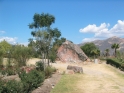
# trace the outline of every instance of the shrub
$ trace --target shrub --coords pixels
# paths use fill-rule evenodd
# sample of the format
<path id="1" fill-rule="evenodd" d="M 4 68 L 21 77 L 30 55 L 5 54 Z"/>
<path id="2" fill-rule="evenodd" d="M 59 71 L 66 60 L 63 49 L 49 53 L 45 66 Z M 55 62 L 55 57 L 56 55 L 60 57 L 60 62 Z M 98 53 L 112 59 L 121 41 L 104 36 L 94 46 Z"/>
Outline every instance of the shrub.
<path id="1" fill-rule="evenodd" d="M 12 67 L 3 68 L 1 71 L 2 75 L 3 75 L 7 74 L 8 76 L 13 75 L 15 75 L 17 73 L 17 69 L 16 68 L 11 66 Z"/>
<path id="2" fill-rule="evenodd" d="M 48 66 L 45 68 L 45 76 L 46 78 L 51 77 L 52 73 L 56 71 L 56 69 L 52 67 Z"/>
<path id="3" fill-rule="evenodd" d="M 107 59 L 107 64 L 109 64 L 116 67 L 117 68 L 119 68 L 121 66 L 121 62 L 120 64 L 116 59 Z"/>
<path id="4" fill-rule="evenodd" d="M 44 80 L 45 75 L 43 74 L 45 73 L 42 73 L 36 70 L 32 70 L 28 73 L 24 72 L 26 71 L 21 71 L 19 74 L 19 76 L 22 82 L 24 87 L 23 86 L 24 93 L 29 93 L 36 88 L 39 87 Z"/>
<path id="5" fill-rule="evenodd" d="M 18 82 L 14 80 L 12 80 L 8 81 L 4 86 L 3 91 L 2 93 L 23 93 L 23 84 L 20 82 Z"/>
<path id="6" fill-rule="evenodd" d="M 38 61 L 37 63 L 36 61 L 36 69 L 39 71 L 44 71 L 44 63 L 42 61 Z"/>
<path id="7" fill-rule="evenodd" d="M 117 68 L 119 68 L 124 71 L 124 63 L 122 59 L 107 59 L 107 64 L 109 64 L 116 67 Z"/>
<path id="8" fill-rule="evenodd" d="M 1 80 L 0 81 L 0 93 L 3 93 L 4 89 L 4 86 L 5 82 Z"/>
<path id="9" fill-rule="evenodd" d="M 124 72 L 124 63 L 122 63 L 121 66 L 121 70 L 123 70 Z"/>

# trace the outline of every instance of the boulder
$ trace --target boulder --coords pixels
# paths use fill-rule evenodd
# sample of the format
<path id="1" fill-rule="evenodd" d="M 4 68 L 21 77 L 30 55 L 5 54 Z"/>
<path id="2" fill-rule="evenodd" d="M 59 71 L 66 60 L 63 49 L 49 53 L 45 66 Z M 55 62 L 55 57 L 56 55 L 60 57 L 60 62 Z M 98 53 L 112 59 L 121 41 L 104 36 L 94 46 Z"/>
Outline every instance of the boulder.
<path id="1" fill-rule="evenodd" d="M 57 52 L 57 56 L 60 61 L 65 62 L 79 62 L 86 61 L 88 58 L 86 55 L 78 45 L 74 44 L 71 42 L 66 40 L 59 48 Z"/>
<path id="2" fill-rule="evenodd" d="M 67 70 L 72 70 L 76 73 L 83 73 L 83 71 L 82 67 L 74 66 L 68 65 Z"/>
<path id="3" fill-rule="evenodd" d="M 74 74 L 74 71 L 72 70 L 66 70 L 65 74 Z"/>

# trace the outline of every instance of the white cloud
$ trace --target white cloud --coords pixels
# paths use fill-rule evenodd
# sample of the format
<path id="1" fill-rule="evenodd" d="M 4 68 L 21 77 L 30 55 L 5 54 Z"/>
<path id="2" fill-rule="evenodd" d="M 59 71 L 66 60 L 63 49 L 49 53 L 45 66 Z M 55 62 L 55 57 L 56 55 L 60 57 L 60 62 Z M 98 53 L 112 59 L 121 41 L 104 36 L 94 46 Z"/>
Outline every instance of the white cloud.
<path id="1" fill-rule="evenodd" d="M 9 43 L 14 44 L 16 44 L 17 37 L 11 38 L 13 37 L 0 37 L 0 42 L 4 40 L 5 40 Z"/>
<path id="2" fill-rule="evenodd" d="M 6 31 L 0 30 L 0 34 L 4 34 L 5 32 Z"/>
<path id="3" fill-rule="evenodd" d="M 120 20 L 118 20 L 117 23 L 118 24 L 116 24 L 111 28 L 109 29 L 108 27 L 111 25 L 108 23 L 109 24 L 103 23 L 102 22 L 100 26 L 96 26 L 95 24 L 86 26 L 86 27 L 79 30 L 81 33 L 91 33 L 91 31 L 94 35 L 94 37 L 90 38 L 85 38 L 84 37 L 83 42 L 85 42 L 89 41 L 87 42 L 95 40 L 99 38 L 100 39 L 101 39 L 105 38 L 103 39 L 108 38 L 114 36 L 118 36 L 119 37 L 124 36 L 124 21 Z"/>
<path id="4" fill-rule="evenodd" d="M 105 29 L 107 29 L 108 26 L 109 28 L 110 24 L 102 23 L 98 28 L 95 24 L 91 25 L 88 25 L 88 26 L 84 28 L 79 30 L 80 32 L 85 33 L 90 32 L 95 33 Z"/>

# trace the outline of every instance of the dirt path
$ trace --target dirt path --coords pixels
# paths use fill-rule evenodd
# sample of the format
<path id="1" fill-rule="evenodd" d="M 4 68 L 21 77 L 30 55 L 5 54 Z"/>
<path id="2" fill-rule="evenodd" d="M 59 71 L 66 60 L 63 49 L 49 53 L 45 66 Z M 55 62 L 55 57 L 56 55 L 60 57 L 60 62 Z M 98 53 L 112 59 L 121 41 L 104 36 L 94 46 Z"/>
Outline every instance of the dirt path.
<path id="1" fill-rule="evenodd" d="M 99 64 L 90 63 L 86 65 L 82 64 L 72 64 L 70 65 L 75 65 L 82 66 L 83 68 L 83 70 L 84 74 L 80 75 L 80 79 L 81 78 L 77 83 L 77 85 L 78 93 L 124 93 L 124 74 L 122 77 L 122 74 L 116 69 L 104 63 L 100 64 Z M 68 64 L 64 63 L 65 64 L 61 63 L 56 63 L 58 64 L 54 64 L 52 65 L 61 70 L 60 71 L 60 72 L 64 71 L 64 69 L 65 71 Z"/>
<path id="2" fill-rule="evenodd" d="M 59 73 L 63 73 L 64 70 L 65 72 L 68 65 L 73 65 L 82 66 L 83 68 L 83 72 L 85 72 L 81 75 L 79 75 L 80 79 L 77 83 L 77 87 L 74 87 L 78 92 L 79 93 L 124 93 L 124 72 L 123 74 L 117 69 L 104 63 L 100 64 L 90 63 L 90 62 L 87 64 L 82 64 L 68 63 L 56 62 L 58 63 L 53 63 L 52 66 L 56 67 L 59 71 Z M 37 61 L 39 60 L 37 59 L 32 59 L 34 60 L 30 60 L 29 63 L 33 64 Z M 51 91 L 49 89 L 49 92 L 45 92 L 46 88 L 40 87 L 43 89 L 44 93 L 48 93 Z M 50 81 L 56 80 L 59 77 L 54 77 L 54 79 Z M 40 92 L 36 92 L 38 93 L 42 93 L 41 90 Z M 46 83 L 45 86 L 47 86 L 46 84 L 48 83 Z M 77 92 L 74 92 L 76 93 L 77 93 Z"/>

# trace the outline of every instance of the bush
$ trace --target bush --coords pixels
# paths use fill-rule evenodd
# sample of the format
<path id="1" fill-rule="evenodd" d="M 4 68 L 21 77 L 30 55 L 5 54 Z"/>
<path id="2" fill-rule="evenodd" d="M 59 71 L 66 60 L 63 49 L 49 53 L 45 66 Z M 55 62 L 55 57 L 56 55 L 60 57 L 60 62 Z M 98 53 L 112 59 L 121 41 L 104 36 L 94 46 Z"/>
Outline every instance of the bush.
<path id="1" fill-rule="evenodd" d="M 122 65 L 115 59 L 107 59 L 107 64 L 109 64 L 117 68 L 118 68 Z"/>
<path id="2" fill-rule="evenodd" d="M 19 74 L 19 76 L 22 82 L 24 87 L 23 88 L 24 92 L 22 93 L 29 93 L 36 88 L 39 87 L 44 80 L 45 75 L 43 74 L 45 73 L 42 73 L 36 70 L 32 70 L 28 73 L 24 72 L 26 71 L 21 71 Z"/>
<path id="3" fill-rule="evenodd" d="M 46 78 L 51 77 L 52 73 L 56 71 L 56 69 L 52 67 L 48 66 L 45 68 L 45 76 Z"/>
<path id="4" fill-rule="evenodd" d="M 4 86 L 3 92 L 1 93 L 23 93 L 23 84 L 20 82 L 18 82 L 14 80 L 11 80 L 7 82 Z"/>
<path id="5" fill-rule="evenodd" d="M 42 61 L 38 61 L 37 63 L 36 61 L 36 69 L 39 71 L 44 71 L 44 63 Z"/>
<path id="6" fill-rule="evenodd" d="M 4 86 L 5 82 L 1 80 L 0 81 L 0 93 L 3 93 L 4 89 Z"/>
<path id="7" fill-rule="evenodd" d="M 15 72 L 18 70 L 14 67 L 6 67 L 8 68 L 3 68 L 1 71 L 2 75 L 3 75 L 7 74 L 8 76 L 13 75 L 14 75 L 18 72 Z"/>
<path id="8" fill-rule="evenodd" d="M 111 65 L 117 68 L 121 68 L 119 69 L 124 70 L 124 63 L 122 59 L 107 59 L 107 62 L 106 63 Z"/>
<path id="9" fill-rule="evenodd" d="M 122 62 L 121 67 L 120 69 L 124 71 L 124 62 L 123 64 Z"/>

